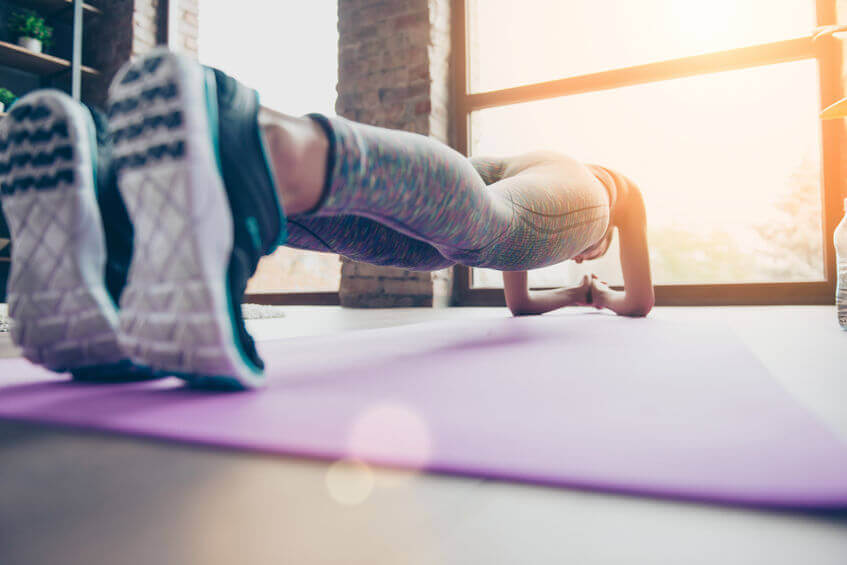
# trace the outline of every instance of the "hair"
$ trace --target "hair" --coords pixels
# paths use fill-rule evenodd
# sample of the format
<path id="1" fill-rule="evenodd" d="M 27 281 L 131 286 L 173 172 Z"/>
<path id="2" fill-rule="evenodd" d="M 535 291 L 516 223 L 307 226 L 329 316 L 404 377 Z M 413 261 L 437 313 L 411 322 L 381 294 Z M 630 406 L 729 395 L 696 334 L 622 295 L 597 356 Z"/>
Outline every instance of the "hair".
<path id="1" fill-rule="evenodd" d="M 598 259 L 604 256 L 607 252 L 611 244 L 614 228 L 610 225 L 602 239 L 582 252 L 582 254 L 591 254 L 594 250 L 602 248 L 602 250 L 597 256 L 591 259 Z"/>

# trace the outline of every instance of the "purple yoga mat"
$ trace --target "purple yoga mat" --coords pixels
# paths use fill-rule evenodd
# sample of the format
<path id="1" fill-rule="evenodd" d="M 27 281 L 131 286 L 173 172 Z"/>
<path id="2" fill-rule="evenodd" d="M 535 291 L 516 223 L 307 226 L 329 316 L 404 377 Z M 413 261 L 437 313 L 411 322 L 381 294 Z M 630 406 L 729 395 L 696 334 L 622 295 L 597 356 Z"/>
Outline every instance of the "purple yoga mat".
<path id="1" fill-rule="evenodd" d="M 114 385 L 73 384 L 19 359 L 0 360 L 0 418 L 52 423 L 256 451 L 334 459 L 355 458 L 376 464 L 586 489 L 770 507 L 847 508 L 847 445 L 783 390 L 738 338 L 722 325 L 691 325 L 655 319 L 628 319 L 598 314 L 563 315 L 439 322 L 334 335 L 263 342 L 260 348 L 269 368 L 270 387 L 260 392 L 227 394 L 186 390 L 177 379 Z"/>

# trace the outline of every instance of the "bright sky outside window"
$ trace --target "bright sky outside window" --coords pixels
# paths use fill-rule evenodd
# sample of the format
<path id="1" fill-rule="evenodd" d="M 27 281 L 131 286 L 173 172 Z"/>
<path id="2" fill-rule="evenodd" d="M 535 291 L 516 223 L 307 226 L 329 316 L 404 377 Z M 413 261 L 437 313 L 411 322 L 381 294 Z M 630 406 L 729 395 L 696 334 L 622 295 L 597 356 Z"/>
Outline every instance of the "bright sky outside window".
<path id="1" fill-rule="evenodd" d="M 815 26 L 815 0 L 621 0 L 469 0 L 468 7 L 471 64 L 469 70 L 472 91 L 486 91 L 657 61 L 809 35 Z"/>
<path id="2" fill-rule="evenodd" d="M 816 61 L 811 60 L 673 80 L 487 109 L 470 114 L 470 153 L 476 155 L 508 155 L 536 149 L 553 149 L 586 161 L 616 167 L 640 184 L 647 201 L 654 280 L 658 284 L 816 281 L 824 279 L 821 234 L 819 93 Z M 709 3 L 669 0 L 606 0 L 554 3 L 532 0 L 520 4 L 503 0 L 469 0 L 471 91 L 482 91 L 807 35 L 815 25 L 813 1 L 718 0 Z M 558 286 L 577 279 L 584 272 L 596 272 L 611 283 L 621 284 L 615 245 L 603 259 L 578 266 L 570 262 L 530 272 L 532 286 Z M 473 286 L 502 286 L 499 273 L 473 269 Z"/>
<path id="3" fill-rule="evenodd" d="M 799 62 L 714 74 L 482 110 L 471 115 L 471 153 L 481 155 L 506 155 L 539 148 L 554 149 L 584 161 L 605 164 L 623 172 L 639 183 L 647 202 L 654 275 L 656 284 L 744 282 L 785 282 L 823 279 L 820 214 L 819 123 L 817 119 L 817 74 L 815 61 Z M 612 247 L 603 259 L 577 265 L 571 262 L 529 273 L 536 286 L 554 286 L 579 277 L 583 272 L 594 272 L 620 285 L 617 249 Z M 498 274 L 476 271 L 476 285 L 502 285 Z"/>
<path id="4" fill-rule="evenodd" d="M 199 56 L 202 63 L 218 67 L 259 91 L 263 105 L 288 114 L 301 115 L 310 112 L 334 114 L 337 78 L 337 8 L 335 0 L 300 1 L 296 0 L 239 0 L 235 2 L 220 0 L 200 0 Z"/>

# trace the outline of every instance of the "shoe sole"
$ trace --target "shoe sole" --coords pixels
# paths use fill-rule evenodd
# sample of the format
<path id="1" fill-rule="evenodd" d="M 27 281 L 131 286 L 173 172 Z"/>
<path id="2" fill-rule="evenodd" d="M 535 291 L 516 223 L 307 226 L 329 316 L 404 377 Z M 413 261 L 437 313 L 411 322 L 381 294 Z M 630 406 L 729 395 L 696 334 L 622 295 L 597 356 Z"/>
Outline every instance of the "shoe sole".
<path id="1" fill-rule="evenodd" d="M 233 219 L 220 168 L 214 77 L 194 61 L 165 50 L 156 50 L 120 69 L 109 91 L 109 121 L 115 145 L 114 158 L 119 187 L 135 228 L 135 247 L 127 285 L 122 296 L 119 323 L 120 342 L 133 361 L 182 378 L 195 386 L 207 388 L 254 388 L 264 384 L 263 373 L 249 361 L 238 343 L 234 317 L 242 314 L 228 292 L 227 273 L 233 242 Z"/>
<path id="2" fill-rule="evenodd" d="M 10 228 L 12 241 L 12 261 L 7 290 L 11 336 L 28 360 L 57 372 L 71 371 L 77 378 L 97 378 L 129 368 L 129 362 L 119 346 L 117 310 L 103 282 L 106 255 L 105 238 L 95 192 L 97 152 L 92 120 L 86 109 L 60 91 L 45 90 L 35 92 L 20 99 L 0 123 L 0 200 Z"/>

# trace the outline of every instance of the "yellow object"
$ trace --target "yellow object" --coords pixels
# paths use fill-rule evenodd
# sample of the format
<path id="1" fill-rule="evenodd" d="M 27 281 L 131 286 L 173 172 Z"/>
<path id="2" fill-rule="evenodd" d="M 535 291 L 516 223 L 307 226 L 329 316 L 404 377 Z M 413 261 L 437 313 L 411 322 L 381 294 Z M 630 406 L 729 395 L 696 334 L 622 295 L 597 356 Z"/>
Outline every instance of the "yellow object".
<path id="1" fill-rule="evenodd" d="M 847 97 L 845 97 L 824 109 L 820 114 L 820 119 L 834 119 L 847 117 Z"/>

